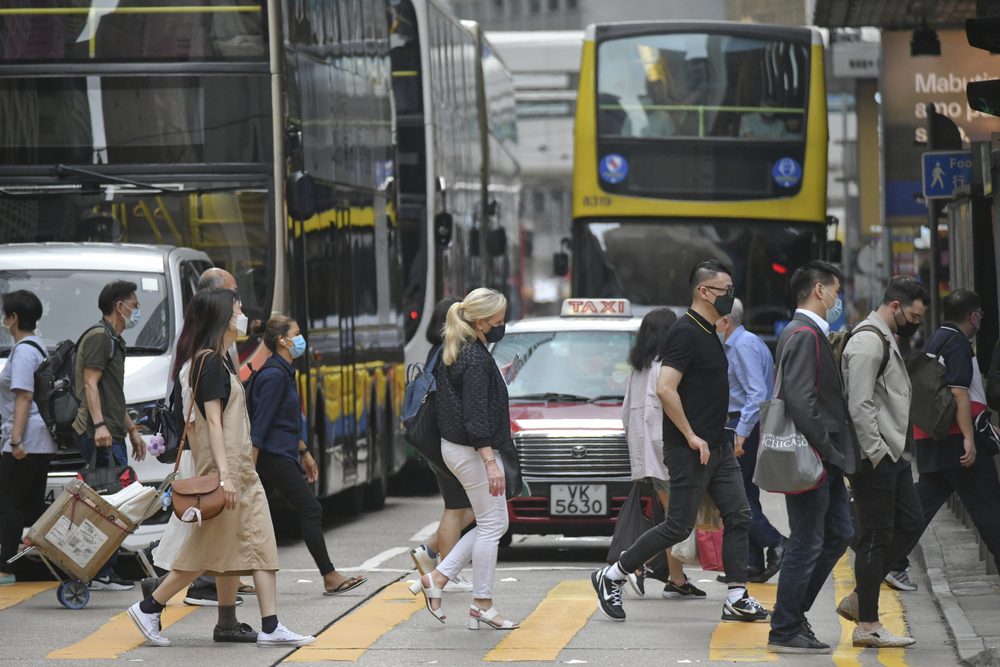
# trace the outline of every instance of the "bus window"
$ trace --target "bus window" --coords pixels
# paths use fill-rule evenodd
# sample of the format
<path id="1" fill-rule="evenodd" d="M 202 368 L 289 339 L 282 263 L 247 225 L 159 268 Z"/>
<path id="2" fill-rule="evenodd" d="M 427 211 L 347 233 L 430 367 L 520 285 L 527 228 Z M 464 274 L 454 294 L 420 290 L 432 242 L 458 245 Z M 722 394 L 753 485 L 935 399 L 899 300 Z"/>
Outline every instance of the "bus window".
<path id="1" fill-rule="evenodd" d="M 789 139 L 801 139 L 804 133 L 804 118 L 808 88 L 808 45 L 709 33 L 674 33 L 613 39 L 600 43 L 598 51 L 598 120 L 600 134 L 628 137 L 725 137 L 746 136 Z"/>

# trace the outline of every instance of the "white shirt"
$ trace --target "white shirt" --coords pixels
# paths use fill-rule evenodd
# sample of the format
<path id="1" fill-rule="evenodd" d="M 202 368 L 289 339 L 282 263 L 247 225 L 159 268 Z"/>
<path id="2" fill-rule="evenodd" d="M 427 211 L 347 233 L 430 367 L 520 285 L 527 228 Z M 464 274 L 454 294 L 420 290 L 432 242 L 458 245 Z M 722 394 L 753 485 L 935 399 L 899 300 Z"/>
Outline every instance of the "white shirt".
<path id="1" fill-rule="evenodd" d="M 14 420 L 14 409 L 16 398 L 16 390 L 34 392 L 34 372 L 45 358 L 39 350 L 29 344 L 20 344 L 30 340 L 45 349 L 42 339 L 35 334 L 26 337 L 12 349 L 7 362 L 0 374 L 0 414 L 2 414 L 2 427 L 0 427 L 0 443 L 2 443 L 2 452 L 10 452 Z M 53 454 L 57 452 L 57 447 L 38 411 L 36 403 L 32 400 L 28 420 L 22 438 L 24 451 L 29 454 Z"/>
<path id="2" fill-rule="evenodd" d="M 830 324 L 823 318 L 822 318 L 813 312 L 802 308 L 797 308 L 795 313 L 804 315 L 810 318 L 820 329 L 824 335 L 828 335 L 830 330 Z"/>

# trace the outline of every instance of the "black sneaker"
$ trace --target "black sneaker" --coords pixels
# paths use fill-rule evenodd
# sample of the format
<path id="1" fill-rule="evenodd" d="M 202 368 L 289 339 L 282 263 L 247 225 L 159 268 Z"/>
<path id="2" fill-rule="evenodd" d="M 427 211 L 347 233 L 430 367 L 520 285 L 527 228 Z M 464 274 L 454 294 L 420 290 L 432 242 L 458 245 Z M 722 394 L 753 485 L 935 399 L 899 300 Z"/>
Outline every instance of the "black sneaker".
<path id="1" fill-rule="evenodd" d="M 215 626 L 213 633 L 213 641 L 218 642 L 245 643 L 256 643 L 258 636 L 258 632 L 254 630 L 251 626 L 245 623 L 240 623 L 233 628 L 223 628 L 218 625 Z"/>
<path id="2" fill-rule="evenodd" d="M 775 653 L 805 654 L 810 653 L 820 654 L 831 653 L 833 649 L 830 645 L 826 644 L 806 635 L 805 633 L 801 633 L 788 641 L 769 641 L 767 647 L 768 651 Z"/>
<path id="3" fill-rule="evenodd" d="M 646 577 L 645 570 L 641 573 L 630 573 L 628 576 L 628 581 L 631 587 L 636 594 L 641 597 L 645 596 L 644 583 Z"/>
<path id="4" fill-rule="evenodd" d="M 159 544 L 159 540 L 149 545 L 143 549 L 136 552 L 137 559 L 148 578 L 164 577 L 168 572 L 155 566 L 152 554 L 152 550 Z"/>
<path id="5" fill-rule="evenodd" d="M 134 589 L 134 582 L 128 580 L 121 577 L 113 572 L 109 575 L 104 577 L 92 579 L 88 587 L 91 590 L 124 591 Z"/>
<path id="6" fill-rule="evenodd" d="M 735 603 L 725 602 L 721 620 L 725 622 L 747 622 L 764 621 L 768 619 L 772 612 L 766 609 L 745 591 L 742 598 Z"/>
<path id="7" fill-rule="evenodd" d="M 611 566 L 607 566 L 592 573 L 591 580 L 593 586 L 598 595 L 599 606 L 604 614 L 610 619 L 616 621 L 624 621 L 626 617 L 621 600 L 621 592 L 624 582 L 615 581 L 608 578 L 605 573 Z"/>
<path id="8" fill-rule="evenodd" d="M 185 604 L 193 606 L 219 606 L 217 590 L 213 587 L 203 586 L 201 587 L 190 587 L 184 599 Z M 242 604 L 243 600 L 241 596 L 237 596 L 236 602 L 236 606 Z"/>
<path id="9" fill-rule="evenodd" d="M 162 581 L 162 578 L 158 577 L 148 577 L 142 579 L 140 582 L 140 588 L 144 599 L 152 596 L 153 593 Z"/>
<path id="10" fill-rule="evenodd" d="M 777 544 L 767 548 L 767 565 L 756 577 L 753 573 L 749 573 L 748 581 L 752 583 L 765 583 L 775 575 L 780 568 L 784 556 L 787 538 L 782 537 Z"/>
<path id="11" fill-rule="evenodd" d="M 705 599 L 707 596 L 703 590 L 699 589 L 692 584 L 689 578 L 685 577 L 685 584 L 678 586 L 668 580 L 662 592 L 662 597 L 666 599 Z"/>
<path id="12" fill-rule="evenodd" d="M 802 619 L 802 634 L 811 640 L 820 643 L 813 630 L 807 618 L 803 614 Z"/>

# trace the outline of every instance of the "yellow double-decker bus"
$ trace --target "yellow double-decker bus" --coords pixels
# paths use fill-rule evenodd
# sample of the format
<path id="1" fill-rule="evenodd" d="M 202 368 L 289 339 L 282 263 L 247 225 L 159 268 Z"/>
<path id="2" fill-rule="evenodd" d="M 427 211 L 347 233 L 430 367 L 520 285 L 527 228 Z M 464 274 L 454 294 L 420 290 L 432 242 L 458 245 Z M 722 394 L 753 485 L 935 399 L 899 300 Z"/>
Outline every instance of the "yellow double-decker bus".
<path id="1" fill-rule="evenodd" d="M 637 306 L 682 305 L 689 303 L 688 277 L 695 262 L 716 257 L 732 268 L 737 294 L 744 302 L 747 328 L 773 337 L 776 323 L 787 318 L 787 274 L 808 260 L 824 256 L 826 243 L 827 119 L 822 42 L 817 30 L 724 22 L 665 21 L 590 25 L 585 34 L 575 126 L 573 214 L 573 294 L 591 297 L 625 297 Z"/>

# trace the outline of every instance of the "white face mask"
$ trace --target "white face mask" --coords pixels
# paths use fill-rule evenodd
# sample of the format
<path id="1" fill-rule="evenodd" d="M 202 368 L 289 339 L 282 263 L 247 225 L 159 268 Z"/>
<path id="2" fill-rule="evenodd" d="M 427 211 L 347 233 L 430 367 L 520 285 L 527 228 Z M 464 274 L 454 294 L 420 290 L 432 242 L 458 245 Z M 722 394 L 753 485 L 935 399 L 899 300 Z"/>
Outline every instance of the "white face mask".
<path id="1" fill-rule="evenodd" d="M 12 335 L 12 330 L 11 332 L 10 326 L 3 322 L 4 317 L 3 319 L 0 319 L 0 334 L 9 336 Z"/>
<path id="2" fill-rule="evenodd" d="M 247 316 L 241 313 L 235 316 L 236 318 L 235 327 L 238 333 L 238 335 L 242 336 L 246 334 L 248 326 L 249 321 Z"/>

